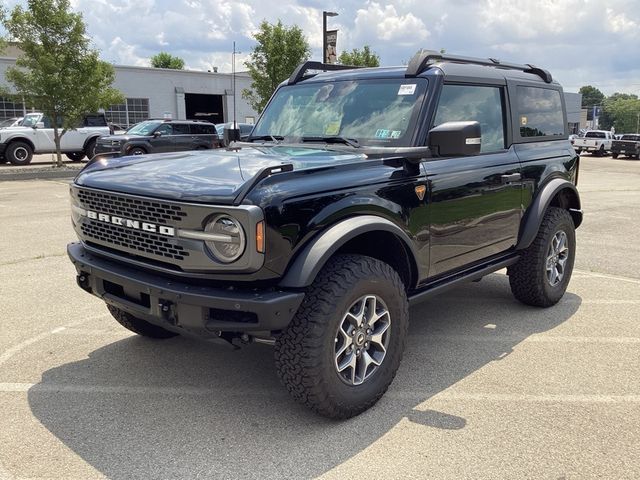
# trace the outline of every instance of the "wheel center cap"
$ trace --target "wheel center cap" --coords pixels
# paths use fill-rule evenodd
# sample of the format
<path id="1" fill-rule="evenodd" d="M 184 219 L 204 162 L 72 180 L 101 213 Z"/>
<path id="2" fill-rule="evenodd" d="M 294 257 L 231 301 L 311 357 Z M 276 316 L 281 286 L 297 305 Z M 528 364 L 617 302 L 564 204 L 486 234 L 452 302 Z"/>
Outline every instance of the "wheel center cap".
<path id="1" fill-rule="evenodd" d="M 355 337 L 354 343 L 359 347 L 363 345 L 364 345 L 366 337 L 364 333 L 362 332 L 358 332 Z"/>

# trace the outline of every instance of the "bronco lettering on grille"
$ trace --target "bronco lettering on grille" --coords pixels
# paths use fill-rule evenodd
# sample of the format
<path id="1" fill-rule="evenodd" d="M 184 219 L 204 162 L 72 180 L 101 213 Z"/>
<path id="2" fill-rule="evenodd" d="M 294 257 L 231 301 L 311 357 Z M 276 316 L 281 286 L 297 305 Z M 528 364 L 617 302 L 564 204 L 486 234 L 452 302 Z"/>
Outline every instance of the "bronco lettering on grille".
<path id="1" fill-rule="evenodd" d="M 172 227 L 134 220 L 128 219 L 121 217 L 110 215 L 89 210 L 87 210 L 86 215 L 88 218 L 102 222 L 148 232 L 160 234 L 166 236 L 175 236 L 175 229 Z"/>

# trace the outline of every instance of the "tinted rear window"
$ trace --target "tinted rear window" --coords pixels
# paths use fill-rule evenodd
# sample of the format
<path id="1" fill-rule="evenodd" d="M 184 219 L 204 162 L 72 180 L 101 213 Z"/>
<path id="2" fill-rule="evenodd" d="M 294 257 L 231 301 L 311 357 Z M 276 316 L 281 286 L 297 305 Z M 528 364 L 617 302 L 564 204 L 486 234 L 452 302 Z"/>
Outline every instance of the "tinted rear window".
<path id="1" fill-rule="evenodd" d="M 623 135 L 621 139 L 621 140 L 634 141 L 640 141 L 640 135 Z"/>
<path id="2" fill-rule="evenodd" d="M 585 134 L 585 138 L 606 138 L 606 136 L 604 132 L 588 132 Z"/>
<path id="3" fill-rule="evenodd" d="M 173 135 L 186 135 L 190 134 L 189 124 L 182 124 L 174 123 L 176 124 L 172 124 L 173 128 Z"/>
<path id="4" fill-rule="evenodd" d="M 518 119 L 521 137 L 557 136 L 565 134 L 565 128 L 560 91 L 556 90 L 544 88 L 517 86 L 517 105 Z"/>
<path id="5" fill-rule="evenodd" d="M 217 134 L 214 124 L 190 124 L 191 133 L 193 134 L 204 135 L 202 134 L 208 135 Z"/>
<path id="6" fill-rule="evenodd" d="M 106 119 L 103 115 L 87 115 L 84 119 L 83 125 L 86 126 L 91 127 L 102 126 L 106 126 L 108 125 Z"/>

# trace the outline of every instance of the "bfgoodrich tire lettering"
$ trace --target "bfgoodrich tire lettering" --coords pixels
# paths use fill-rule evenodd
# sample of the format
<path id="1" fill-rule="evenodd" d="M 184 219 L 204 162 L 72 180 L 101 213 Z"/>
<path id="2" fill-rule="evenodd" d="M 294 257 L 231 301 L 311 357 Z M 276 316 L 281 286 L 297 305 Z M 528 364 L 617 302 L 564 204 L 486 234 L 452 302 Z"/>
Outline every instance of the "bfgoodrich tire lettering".
<path id="1" fill-rule="evenodd" d="M 152 338 L 163 339 L 174 337 L 179 334 L 169 331 L 138 318 L 112 305 L 106 305 L 109 311 L 118 323 L 129 330 L 139 335 Z"/>
<path id="2" fill-rule="evenodd" d="M 554 305 L 562 298 L 569 283 L 574 263 L 576 246 L 574 225 L 571 216 L 567 210 L 555 207 L 550 207 L 545 214 L 537 235 L 533 242 L 523 253 L 519 261 L 508 269 L 509 279 L 512 292 L 517 299 L 526 304 L 534 306 L 547 307 Z M 558 245 L 558 241 L 562 241 L 562 245 Z M 556 276 L 560 272 L 560 278 Z"/>
<path id="3" fill-rule="evenodd" d="M 402 358 L 408 326 L 408 304 L 403 283 L 397 273 L 389 265 L 370 257 L 355 255 L 339 255 L 329 260 L 307 291 L 303 302 L 292 322 L 276 341 L 275 356 L 277 371 L 281 381 L 295 399 L 323 416 L 342 419 L 357 415 L 369 408 L 383 395 L 392 381 Z M 386 351 L 383 361 L 362 383 L 355 385 L 345 382 L 336 369 L 336 334 L 347 313 L 360 299 L 375 296 L 381 300 L 391 320 L 388 331 L 389 338 L 385 339 Z"/>

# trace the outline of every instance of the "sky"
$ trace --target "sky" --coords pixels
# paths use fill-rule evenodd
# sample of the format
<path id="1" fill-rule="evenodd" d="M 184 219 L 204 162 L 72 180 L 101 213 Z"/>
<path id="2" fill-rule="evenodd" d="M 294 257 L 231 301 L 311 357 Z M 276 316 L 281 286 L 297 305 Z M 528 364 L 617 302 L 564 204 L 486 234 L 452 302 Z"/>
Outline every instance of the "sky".
<path id="1" fill-rule="evenodd" d="M 594 85 L 608 95 L 616 91 L 640 94 L 640 0 L 429 0 L 364 1 L 355 0 L 71 0 L 72 8 L 82 13 L 94 45 L 101 53 L 102 58 L 115 64 L 149 66 L 149 57 L 162 50 L 185 59 L 187 69 L 208 70 L 216 66 L 221 73 L 231 71 L 232 45 L 236 41 L 236 70 L 243 70 L 243 64 L 255 43 L 252 36 L 263 19 L 273 23 L 280 19 L 287 25 L 298 25 L 306 35 L 312 50 L 312 59 L 320 60 L 322 41 L 322 10 L 333 11 L 340 15 L 328 19 L 328 29 L 339 29 L 337 52 L 367 45 L 380 55 L 383 66 L 406 64 L 419 48 L 439 50 L 443 48 L 449 53 L 469 56 L 488 57 L 519 63 L 530 63 L 548 69 L 567 91 L 577 91 L 581 85 Z M 9 8 L 26 0 L 1 0 Z"/>

